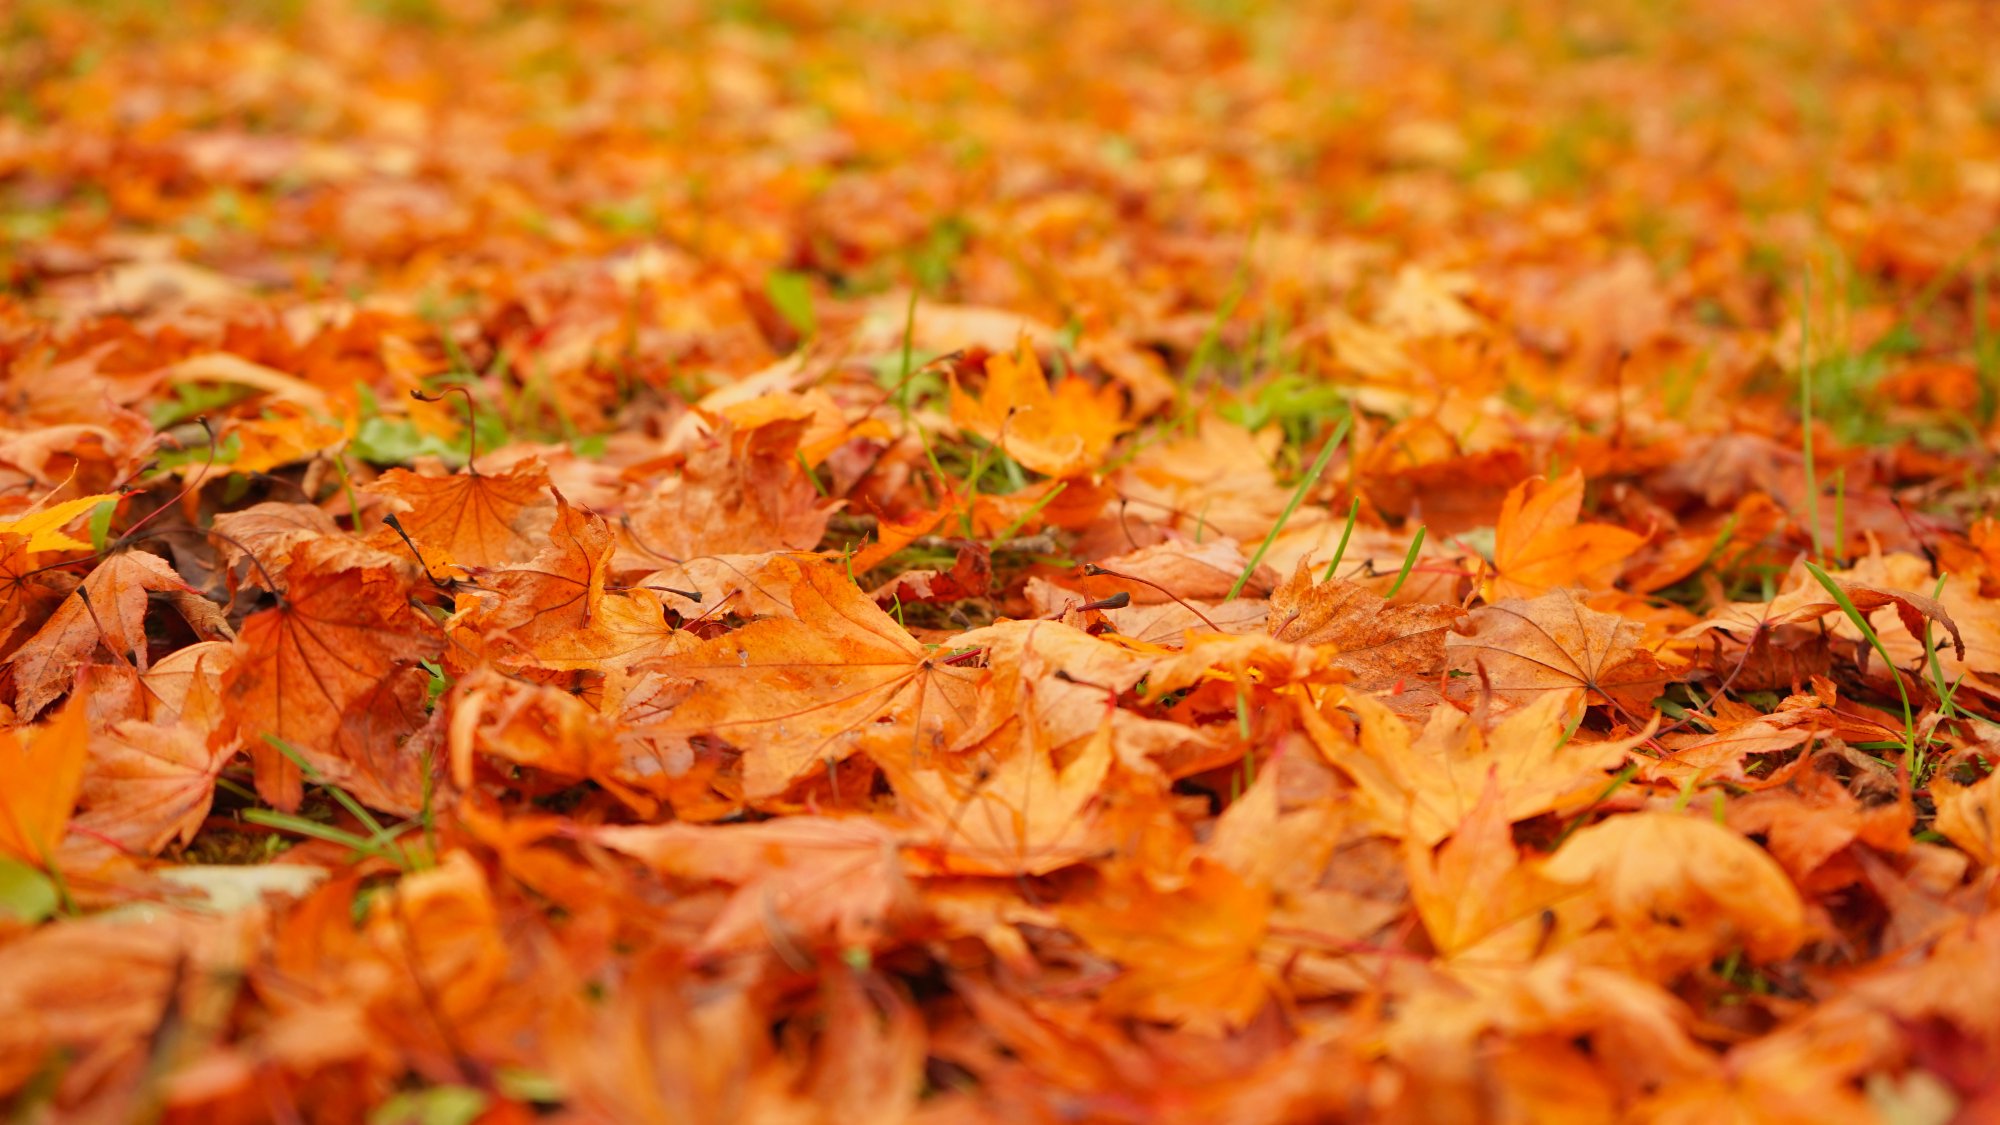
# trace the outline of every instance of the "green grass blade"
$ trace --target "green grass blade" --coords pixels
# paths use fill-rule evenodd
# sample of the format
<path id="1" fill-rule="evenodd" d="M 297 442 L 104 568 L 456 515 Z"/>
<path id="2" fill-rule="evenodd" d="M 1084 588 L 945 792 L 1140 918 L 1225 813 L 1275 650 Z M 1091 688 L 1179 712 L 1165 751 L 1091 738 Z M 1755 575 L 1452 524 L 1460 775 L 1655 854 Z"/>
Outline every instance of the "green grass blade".
<path id="1" fill-rule="evenodd" d="M 1357 494 L 1352 500 L 1346 522 L 1332 558 L 1325 571 L 1322 581 L 1329 581 L 1334 578 L 1337 567 L 1343 558 L 1358 518 L 1359 498 Z"/>
<path id="2" fill-rule="evenodd" d="M 1870 623 L 1836 581 L 1815 563 L 1806 562 L 1806 569 L 1833 598 L 1847 617 L 1861 633 L 1881 659 L 1896 683 L 1901 701 L 1905 730 L 1906 766 L 1914 783 L 1917 758 L 1914 716 L 1906 687 L 1886 646 Z"/>
<path id="3" fill-rule="evenodd" d="M 1959 711 L 1954 701 L 1958 684 L 1947 685 L 1942 670 L 1932 629 L 1934 623 L 1926 619 L 1922 638 L 1925 650 L 1926 665 L 1932 676 L 1934 692 L 1940 702 L 1940 710 L 1946 719 L 1958 717 Z M 1931 596 L 1934 601 L 1940 599 L 1946 584 L 1947 575 L 1940 575 Z"/>
<path id="4" fill-rule="evenodd" d="M 1058 482 L 1011 523 L 995 541 L 1002 542 L 1010 540 L 1032 519 L 1067 488 L 1068 481 Z"/>
<path id="5" fill-rule="evenodd" d="M 1823 544 L 1818 505 L 1820 497 L 1817 481 L 1814 453 L 1812 383 L 1812 369 L 1810 361 L 1810 293 L 1811 271 L 1807 268 L 1802 285 L 1801 314 L 1801 332 L 1799 354 L 1803 467 L 1814 559 L 1824 558 Z"/>
<path id="6" fill-rule="evenodd" d="M 1394 597 L 1404 585 L 1415 564 L 1426 536 L 1427 528 L 1420 526 L 1408 550 L 1400 571 L 1393 585 L 1385 595 L 1385 599 Z"/>
<path id="7" fill-rule="evenodd" d="M 344 846 L 355 852 L 397 862 L 399 849 L 395 849 L 390 841 L 393 837 L 369 837 L 349 832 L 299 816 L 266 809 L 244 809 L 241 814 L 245 822 L 278 829 Z"/>
<path id="8" fill-rule="evenodd" d="M 329 784 L 314 766 L 306 759 L 298 749 L 286 741 L 275 736 L 266 734 L 265 741 L 283 754 L 297 766 L 306 779 L 321 786 L 345 809 L 370 831 L 371 835 L 382 836 L 385 830 L 369 811 L 338 786 Z"/>
<path id="9" fill-rule="evenodd" d="M 1261 563 L 1275 539 L 1324 470 L 1334 451 L 1344 442 L 1352 420 L 1351 416 L 1342 419 L 1331 438 L 1327 441 L 1274 524 L 1224 599 L 1230 601 L 1238 597 L 1254 571 Z"/>

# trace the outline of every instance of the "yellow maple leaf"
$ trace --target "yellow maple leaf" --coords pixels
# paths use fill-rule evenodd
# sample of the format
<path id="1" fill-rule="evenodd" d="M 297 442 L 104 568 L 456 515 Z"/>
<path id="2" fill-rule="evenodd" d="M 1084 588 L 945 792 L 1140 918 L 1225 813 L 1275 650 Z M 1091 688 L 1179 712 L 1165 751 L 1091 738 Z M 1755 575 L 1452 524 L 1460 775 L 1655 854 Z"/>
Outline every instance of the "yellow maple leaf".
<path id="1" fill-rule="evenodd" d="M 102 503 L 120 499 L 119 494 L 97 494 L 72 499 L 45 509 L 9 519 L 0 519 L 0 534 L 13 534 L 26 537 L 28 541 L 24 549 L 30 552 L 62 550 L 90 550 L 90 545 L 64 533 L 61 529 Z"/>

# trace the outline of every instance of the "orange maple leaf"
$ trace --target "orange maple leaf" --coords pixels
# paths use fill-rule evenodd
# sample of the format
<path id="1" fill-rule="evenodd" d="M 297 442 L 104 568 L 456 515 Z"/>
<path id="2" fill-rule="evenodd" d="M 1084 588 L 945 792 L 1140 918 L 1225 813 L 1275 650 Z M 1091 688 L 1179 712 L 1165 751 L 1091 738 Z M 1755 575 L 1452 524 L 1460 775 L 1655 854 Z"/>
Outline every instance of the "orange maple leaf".
<path id="1" fill-rule="evenodd" d="M 718 952 L 771 946 L 792 957 L 828 946 L 874 948 L 915 912 L 914 888 L 902 870 L 897 838 L 887 825 L 873 818 L 796 816 L 754 824 L 614 826 L 595 830 L 590 838 L 676 878 L 726 883 L 738 889 L 714 918 L 700 942 L 705 951 Z M 784 923 L 774 930 L 773 916 Z"/>
<path id="2" fill-rule="evenodd" d="M 1997 772 L 1968 785 L 1960 784 L 1943 775 L 1932 780 L 1930 788 L 1936 807 L 1935 829 L 1981 864 L 1990 867 L 2000 863 L 2000 779 Z"/>
<path id="3" fill-rule="evenodd" d="M 343 443 L 347 436 L 342 427 L 322 420 L 314 412 L 292 403 L 280 403 L 271 406 L 267 417 L 233 422 L 224 436 L 238 440 L 238 453 L 230 462 L 230 468 L 239 473 L 263 472 L 312 457 Z M 192 473 L 200 463 L 194 462 L 183 468 L 183 472 Z"/>
<path id="4" fill-rule="evenodd" d="M 448 737 L 452 776 L 461 790 L 473 788 L 478 754 L 526 768 L 513 779 L 517 786 L 536 792 L 533 770 L 554 781 L 550 788 L 590 778 L 645 815 L 657 808 L 653 799 L 634 791 L 614 776 L 620 756 L 618 717 L 559 687 L 529 682 L 484 667 L 455 683 L 448 701 L 451 718 Z"/>
<path id="5" fill-rule="evenodd" d="M 1580 704 L 1580 691 L 1549 692 L 1484 732 L 1467 715 L 1450 706 L 1438 706 L 1419 733 L 1374 698 L 1350 692 L 1342 704 L 1360 716 L 1359 738 L 1350 742 L 1307 705 L 1300 704 L 1301 719 L 1330 764 L 1353 777 L 1366 800 L 1378 832 L 1433 844 L 1456 829 L 1474 810 L 1490 774 L 1498 780 L 1501 813 L 1511 822 L 1584 803 L 1601 791 L 1609 775 L 1649 733 L 1617 741 L 1589 742 L 1565 733 Z"/>
<path id="6" fill-rule="evenodd" d="M 653 591 L 638 589 L 623 594 L 606 589 L 616 544 L 604 518 L 574 506 L 558 491 L 555 495 L 557 514 L 546 544 L 527 564 L 492 575 L 489 602 L 455 624 L 454 633 L 475 627 L 505 640 L 527 664 L 557 670 L 605 670 L 678 651 L 694 642 L 668 625 L 660 600 Z"/>
<path id="7" fill-rule="evenodd" d="M 224 676 L 224 699 L 253 758 L 259 795 L 280 809 L 296 810 L 302 794 L 299 767 L 263 740 L 268 734 L 292 745 L 333 782 L 346 786 L 375 807 L 411 812 L 415 809 L 422 783 L 397 755 L 402 738 L 422 720 L 423 660 L 436 658 L 443 644 L 438 628 L 408 603 L 410 584 L 389 567 L 340 568 L 319 562 L 329 551 L 315 542 L 285 573 L 285 587 L 277 607 L 256 613 L 244 622 L 231 666 Z"/>
<path id="8" fill-rule="evenodd" d="M 15 633 L 27 617 L 28 604 L 34 599 L 35 589 L 28 581 L 34 570 L 30 565 L 26 538 L 16 534 L 0 533 L 0 652 L 11 648 Z"/>
<path id="9" fill-rule="evenodd" d="M 0 1010 L 12 1014 L 0 1054 L 0 1095 L 18 1103 L 21 1087 L 52 1057 L 64 1056 L 88 1072 L 107 1076 L 104 1087 L 94 1088 L 91 1108 L 104 1110 L 112 1121 L 146 1116 L 125 1077 L 144 1069 L 150 1031 L 160 1026 L 160 1012 L 172 1003 L 191 1003 L 206 1011 L 226 1008 L 239 990 L 249 954 L 262 940 L 263 915 L 255 910 L 222 915 L 187 910 L 149 909 L 144 923 L 105 915 L 68 919 L 24 935 L 0 948 Z"/>
<path id="10" fill-rule="evenodd" d="M 91 755 L 79 797 L 85 810 L 76 820 L 80 830 L 138 852 L 157 853 L 174 837 L 190 843 L 209 811 L 219 773 L 238 748 L 234 740 L 212 743 L 207 731 L 190 725 L 168 725 L 128 720 L 117 723 L 90 741 Z"/>
<path id="11" fill-rule="evenodd" d="M 995 355 L 986 360 L 987 386 L 977 399 L 960 391 L 954 375 L 951 394 L 952 422 L 1000 447 L 1024 467 L 1054 477 L 1075 476 L 1098 466 L 1111 444 L 1125 428 L 1117 387 L 1096 388 L 1072 374 L 1052 391 L 1031 345 L 1024 337 L 1015 356 Z"/>
<path id="12" fill-rule="evenodd" d="M 425 563 L 434 569 L 444 563 L 490 568 L 521 562 L 533 555 L 537 547 L 524 530 L 524 513 L 545 499 L 550 479 L 539 461 L 527 460 L 499 473 L 482 474 L 472 470 L 446 476 L 425 476 L 402 469 L 390 469 L 368 486 L 368 490 L 390 498 L 408 513 L 398 517 L 402 528 L 426 554 Z"/>
<path id="13" fill-rule="evenodd" d="M 51 864 L 69 822 L 81 782 L 88 749 L 87 700 L 74 697 L 50 723 L 28 731 L 0 728 L 0 775 L 8 780 L 0 789 L 0 853 L 41 868 Z"/>
<path id="14" fill-rule="evenodd" d="M 1114 1011 L 1175 1024 L 1212 1035 L 1247 1023 L 1265 1003 L 1270 988 L 1256 957 L 1270 921 L 1270 889 L 1246 881 L 1221 863 L 1197 859 L 1183 883 L 1173 890 L 1158 889 L 1138 871 L 1125 872 L 1101 884 L 1088 899 L 1060 908 L 1061 920 L 1085 943 L 1119 963 L 1126 971 L 1104 991 L 1102 1001 Z"/>
<path id="15" fill-rule="evenodd" d="M 1573 469 L 1552 482 L 1539 478 L 1516 485 L 1506 496 L 1495 531 L 1494 574 L 1481 586 L 1484 599 L 1490 603 L 1509 597 L 1533 598 L 1557 587 L 1575 585 L 1602 587 L 1610 569 L 1636 551 L 1646 537 L 1610 524 L 1578 523 L 1585 482 L 1580 470 Z"/>
<path id="16" fill-rule="evenodd" d="M 758 553 L 777 549 L 808 550 L 817 546 L 836 507 L 822 497 L 801 459 L 807 419 L 773 421 L 743 430 L 726 424 L 714 434 L 699 438 L 678 469 L 631 505 L 626 537 L 651 566 L 701 555 Z"/>
<path id="17" fill-rule="evenodd" d="M 104 560 L 86 577 L 79 591 L 70 595 L 45 625 L 10 657 L 18 693 L 17 713 L 31 719 L 67 688 L 77 666 L 101 641 L 120 659 L 129 659 L 142 673 L 147 665 L 145 615 L 148 592 L 177 592 L 194 595 L 164 558 L 140 551 L 125 551 Z"/>
<path id="18" fill-rule="evenodd" d="M 1308 560 L 1302 559 L 1292 577 L 1271 594 L 1269 628 L 1273 638 L 1296 643 L 1333 646 L 1337 653 L 1332 663 L 1354 675 L 1354 687 L 1363 690 L 1386 689 L 1405 681 L 1414 683 L 1438 678 L 1444 667 L 1447 630 L 1464 616 L 1457 606 L 1428 604 L 1392 605 L 1359 583 L 1336 578 L 1314 585 Z"/>
<path id="19" fill-rule="evenodd" d="M 1548 877 L 1573 884 L 1590 883 L 1609 922 L 1636 963 L 1667 976 L 1740 947 L 1756 961 L 1778 960 L 1795 953 L 1806 937 L 1804 907 L 1797 890 L 1775 858 L 1744 837 L 1704 816 L 1649 812 L 1621 814 L 1577 832 L 1542 867 Z"/>
<path id="20" fill-rule="evenodd" d="M 238 510 L 217 515 L 213 527 L 218 534 L 219 548 L 232 567 L 248 556 L 255 558 L 265 571 L 276 573 L 289 566 L 293 552 L 305 544 L 316 540 L 337 539 L 348 542 L 348 538 L 325 511 L 313 505 L 267 501 Z"/>
<path id="21" fill-rule="evenodd" d="M 1079 753 L 1058 767 L 1040 735 L 1040 724 L 1030 721 L 1011 725 L 985 745 L 998 751 L 993 760 L 969 754 L 919 764 L 894 748 L 876 758 L 895 791 L 903 814 L 921 824 L 927 843 L 933 847 L 931 867 L 939 872 L 1041 875 L 1082 861 L 1102 846 L 1104 834 L 1088 810 L 1112 770 L 1112 726 L 1105 722 Z"/>
<path id="22" fill-rule="evenodd" d="M 1434 850 L 1418 837 L 1406 838 L 1404 851 L 1412 901 L 1438 953 L 1447 958 L 1477 958 L 1481 964 L 1524 964 L 1549 945 L 1556 916 L 1549 909 L 1573 893 L 1570 887 L 1540 877 L 1534 866 L 1524 865 L 1514 843 L 1498 770 L 1487 774 L 1483 793 L 1441 848 Z"/>
<path id="23" fill-rule="evenodd" d="M 953 666 L 910 634 L 849 581 L 840 566 L 818 561 L 777 560 L 771 572 L 789 577 L 793 617 L 762 619 L 659 662 L 661 671 L 693 681 L 694 693 L 646 733 L 668 756 L 691 754 L 690 740 L 707 734 L 742 749 L 743 791 L 752 801 L 777 796 L 796 781 L 861 749 L 862 738 L 903 739 L 913 755 L 946 745 L 970 716 L 978 670 Z"/>
<path id="24" fill-rule="evenodd" d="M 1622 709 L 1630 722 L 1651 711 L 1651 702 L 1673 677 L 1650 651 L 1640 646 L 1645 626 L 1629 619 L 1592 610 L 1567 590 L 1561 588 L 1531 600 L 1511 599 L 1478 609 L 1470 615 L 1471 633 L 1446 637 L 1448 668 L 1465 674 L 1455 686 L 1468 693 L 1491 691 L 1494 697 L 1509 705 L 1524 703 L 1545 692 L 1585 688 L 1592 703 L 1610 703 Z"/>

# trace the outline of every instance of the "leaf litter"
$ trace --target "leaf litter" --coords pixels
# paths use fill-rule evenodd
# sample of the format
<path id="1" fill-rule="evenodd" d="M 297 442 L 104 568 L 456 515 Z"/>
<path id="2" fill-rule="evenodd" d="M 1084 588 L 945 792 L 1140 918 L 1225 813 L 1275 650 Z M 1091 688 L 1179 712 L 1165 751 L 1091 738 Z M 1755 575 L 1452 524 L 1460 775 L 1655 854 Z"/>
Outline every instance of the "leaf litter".
<path id="1" fill-rule="evenodd" d="M 2000 1113 L 2000 883 L 2000 485 L 2000 96 L 1981 4 L 1390 5 L 1034 4 L 974 12 L 918 2 L 518 6 L 480 0 L 175 7 L 22 0 L 0 60 L 0 948 L 0 1103 L 25 1120 L 525 1121 L 1980 1121 Z"/>

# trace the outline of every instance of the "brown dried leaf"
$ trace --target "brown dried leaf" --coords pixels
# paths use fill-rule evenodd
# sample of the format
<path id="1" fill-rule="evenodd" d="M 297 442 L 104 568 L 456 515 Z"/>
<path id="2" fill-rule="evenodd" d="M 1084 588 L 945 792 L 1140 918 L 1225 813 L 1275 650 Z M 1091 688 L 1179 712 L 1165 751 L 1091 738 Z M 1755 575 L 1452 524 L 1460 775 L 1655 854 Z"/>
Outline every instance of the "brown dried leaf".
<path id="1" fill-rule="evenodd" d="M 144 619 L 148 592 L 176 593 L 199 598 L 162 557 L 138 551 L 125 551 L 105 559 L 83 580 L 81 593 L 72 593 L 44 626 L 8 659 L 14 669 L 18 714 L 31 719 L 68 688 L 75 666 L 103 642 L 117 658 L 128 660 L 143 672 L 148 663 Z"/>
<path id="2" fill-rule="evenodd" d="M 1294 573 L 1271 597 L 1271 634 L 1278 640 L 1335 647 L 1334 665 L 1352 673 L 1354 686 L 1362 691 L 1386 690 L 1401 682 L 1435 680 L 1444 670 L 1446 638 L 1451 627 L 1466 615 L 1454 605 L 1392 605 L 1357 583 L 1336 579 L 1314 585 L 1309 562 L 1303 559 Z"/>
<path id="3" fill-rule="evenodd" d="M 1585 688 L 1590 702 L 1611 704 L 1633 723 L 1652 711 L 1652 701 L 1674 677 L 1640 642 L 1645 631 L 1641 623 L 1590 609 L 1567 590 L 1557 590 L 1531 600 L 1511 598 L 1472 612 L 1470 634 L 1449 636 L 1445 641 L 1448 669 L 1465 675 L 1459 690 L 1476 695 L 1490 688 L 1494 697 L 1510 705 L 1523 705 L 1548 692 Z"/>

